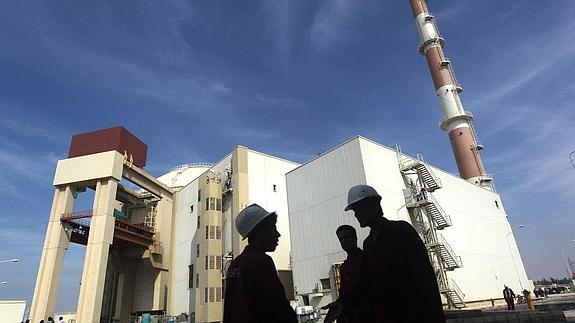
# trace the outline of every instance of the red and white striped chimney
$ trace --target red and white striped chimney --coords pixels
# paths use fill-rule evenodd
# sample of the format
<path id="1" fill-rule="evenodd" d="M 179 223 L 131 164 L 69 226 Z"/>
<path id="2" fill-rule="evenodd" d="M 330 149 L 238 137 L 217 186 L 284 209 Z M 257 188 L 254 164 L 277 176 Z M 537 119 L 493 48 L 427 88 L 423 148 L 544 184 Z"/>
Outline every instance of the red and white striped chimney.
<path id="1" fill-rule="evenodd" d="M 419 52 L 426 57 L 443 115 L 440 128 L 448 133 L 458 168 L 460 176 L 470 182 L 493 190 L 492 179 L 485 172 L 479 152 L 482 148 L 476 138 L 472 122 L 474 117 L 470 112 L 465 111 L 459 95 L 463 90 L 457 82 L 450 62 L 443 53 L 444 40 L 439 33 L 433 16 L 429 13 L 425 0 L 410 0 L 413 13 L 420 38 Z"/>

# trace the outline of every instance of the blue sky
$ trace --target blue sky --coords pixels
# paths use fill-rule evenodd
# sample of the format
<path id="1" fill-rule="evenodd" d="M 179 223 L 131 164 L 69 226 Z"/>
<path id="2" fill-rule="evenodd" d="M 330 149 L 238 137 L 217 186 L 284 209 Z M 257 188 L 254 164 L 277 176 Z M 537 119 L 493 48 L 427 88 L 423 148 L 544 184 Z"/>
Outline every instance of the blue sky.
<path id="1" fill-rule="evenodd" d="M 158 176 L 179 163 L 216 161 L 238 144 L 301 163 L 359 133 L 387 145 L 400 144 L 406 153 L 422 153 L 429 162 L 451 172 L 457 172 L 447 135 L 437 128 L 441 115 L 425 60 L 417 51 L 418 38 L 408 1 L 387 0 L 164 1 L 130 1 L 114 2 L 4 1 L 0 3 L 0 210 L 0 260 L 17 257 L 22 262 L 0 265 L 1 298 L 31 298 L 53 192 L 51 184 L 56 161 L 66 157 L 71 134 L 122 124 L 149 145 L 147 171 Z M 484 145 L 483 157 L 487 170 L 493 174 L 514 230 L 528 274 L 533 280 L 545 276 L 565 276 L 565 255 L 575 259 L 575 219 L 571 213 L 575 196 L 575 170 L 570 164 L 569 153 L 574 150 L 575 46 L 573 39 L 575 2 L 567 0 L 545 1 L 467 1 L 443 0 L 429 3 L 447 43 L 445 49 L 465 90 L 462 95 L 464 106 L 475 113 L 477 134 Z M 84 247 L 72 246 L 67 256 L 57 311 L 75 311 Z"/>

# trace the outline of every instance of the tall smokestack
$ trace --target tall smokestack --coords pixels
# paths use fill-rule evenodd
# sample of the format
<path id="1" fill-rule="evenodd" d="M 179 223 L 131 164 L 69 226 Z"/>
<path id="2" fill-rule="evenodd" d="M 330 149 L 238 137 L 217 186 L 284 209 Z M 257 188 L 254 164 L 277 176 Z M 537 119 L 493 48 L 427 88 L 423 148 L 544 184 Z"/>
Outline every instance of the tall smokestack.
<path id="1" fill-rule="evenodd" d="M 473 127 L 473 116 L 470 112 L 465 111 L 459 96 L 462 90 L 456 79 L 450 61 L 445 56 L 443 50 L 444 40 L 439 33 L 435 21 L 434 16 L 429 13 L 425 0 L 410 0 L 413 13 L 420 38 L 419 52 L 426 57 L 443 115 L 440 128 L 448 133 L 458 168 L 460 176 L 470 182 L 493 190 L 492 178 L 486 174 L 483 165 L 479 152 L 483 147 L 477 141 Z"/>

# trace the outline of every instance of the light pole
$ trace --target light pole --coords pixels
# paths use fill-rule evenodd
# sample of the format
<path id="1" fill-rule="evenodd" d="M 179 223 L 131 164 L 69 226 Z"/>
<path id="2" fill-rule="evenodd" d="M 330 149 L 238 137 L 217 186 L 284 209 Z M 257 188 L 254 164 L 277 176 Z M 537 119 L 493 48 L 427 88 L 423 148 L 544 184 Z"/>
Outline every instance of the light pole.
<path id="1" fill-rule="evenodd" d="M 18 262 L 20 260 L 16 258 L 13 259 L 4 260 L 0 261 L 0 263 Z"/>

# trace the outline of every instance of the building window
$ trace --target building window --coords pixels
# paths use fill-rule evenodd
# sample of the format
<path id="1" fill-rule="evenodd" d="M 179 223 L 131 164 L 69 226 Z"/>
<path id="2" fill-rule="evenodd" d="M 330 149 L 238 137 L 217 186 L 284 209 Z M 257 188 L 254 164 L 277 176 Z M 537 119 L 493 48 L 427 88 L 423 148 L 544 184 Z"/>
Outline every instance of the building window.
<path id="1" fill-rule="evenodd" d="M 222 200 L 217 198 L 206 198 L 206 211 L 208 210 L 221 211 L 222 209 Z"/>
<path id="2" fill-rule="evenodd" d="M 273 192 L 277 192 L 277 189 L 276 184 L 273 184 L 273 188 L 272 186 Z"/>
<path id="3" fill-rule="evenodd" d="M 331 286 L 330 279 L 328 278 L 323 278 L 325 279 L 320 279 L 320 283 L 321 283 L 322 290 L 331 290 Z"/>
<path id="4" fill-rule="evenodd" d="M 217 302 L 221 302 L 222 298 L 222 291 L 221 287 L 216 287 L 215 292 L 216 290 L 216 294 L 215 301 Z"/>
<path id="5" fill-rule="evenodd" d="M 196 255 L 196 257 L 199 257 L 200 255 L 200 244 L 197 244 Z"/>
<path id="6" fill-rule="evenodd" d="M 212 240 L 216 239 L 217 240 L 221 239 L 221 227 L 219 226 L 205 226 L 205 235 L 206 239 Z"/>
<path id="7" fill-rule="evenodd" d="M 209 259 L 209 270 L 214 270 L 215 268 L 215 256 L 210 256 Z"/>
<path id="8" fill-rule="evenodd" d="M 497 200 L 493 201 L 495 202 L 495 206 L 498 208 L 499 208 L 499 204 Z"/>
<path id="9" fill-rule="evenodd" d="M 196 201 L 200 202 L 201 200 L 201 190 L 198 190 L 198 200 Z"/>
<path id="10" fill-rule="evenodd" d="M 206 254 L 205 259 L 205 267 L 204 265 L 206 271 L 207 269 L 208 271 L 208 257 Z"/>
<path id="11" fill-rule="evenodd" d="M 216 268 L 217 270 L 221 270 L 222 261 L 222 257 L 220 256 L 216 256 Z"/>
<path id="12" fill-rule="evenodd" d="M 198 214 L 197 221 L 197 228 L 201 227 L 200 226 L 200 217 Z"/>
<path id="13" fill-rule="evenodd" d="M 199 274 L 196 274 L 196 286 L 199 287 Z"/>
<path id="14" fill-rule="evenodd" d="M 190 289 L 194 287 L 194 265 L 192 264 L 190 265 L 189 266 L 189 276 L 188 280 L 189 284 L 188 288 Z"/>
<path id="15" fill-rule="evenodd" d="M 204 302 L 207 303 L 208 301 L 208 293 L 209 289 L 207 287 L 205 288 L 204 289 Z"/>
<path id="16" fill-rule="evenodd" d="M 209 302 L 214 302 L 215 294 L 215 288 L 211 287 L 210 286 L 209 295 Z"/>
<path id="17" fill-rule="evenodd" d="M 193 213 L 194 209 L 194 205 L 190 205 L 190 213 Z"/>

